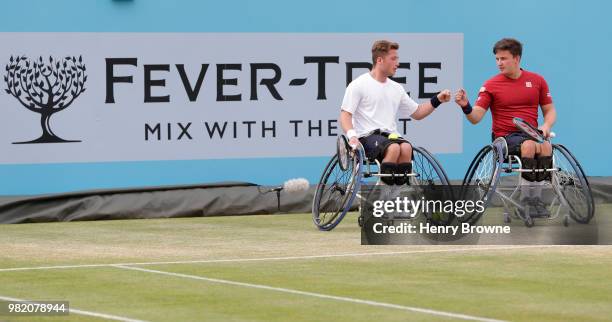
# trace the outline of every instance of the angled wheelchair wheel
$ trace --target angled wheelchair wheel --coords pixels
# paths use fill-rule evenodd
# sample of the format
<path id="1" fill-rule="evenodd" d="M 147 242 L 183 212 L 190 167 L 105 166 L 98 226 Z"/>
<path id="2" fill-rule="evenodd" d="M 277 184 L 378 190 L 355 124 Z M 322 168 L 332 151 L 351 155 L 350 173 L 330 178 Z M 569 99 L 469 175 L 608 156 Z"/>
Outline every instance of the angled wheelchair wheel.
<path id="1" fill-rule="evenodd" d="M 359 190 L 362 176 L 362 171 L 363 149 L 358 149 L 348 156 L 348 160 L 343 160 L 341 167 L 341 160 L 337 154 L 332 157 L 325 169 L 317 186 L 312 208 L 313 221 L 319 230 L 327 231 L 331 230 L 338 225 L 349 210 Z"/>
<path id="2" fill-rule="evenodd" d="M 449 189 L 449 180 L 439 161 L 428 151 L 421 147 L 413 147 L 413 159 L 412 163 L 413 169 L 413 173 L 418 174 L 411 180 L 411 184 L 415 184 L 425 188 L 430 192 L 440 191 L 443 195 L 442 198 L 445 200 L 452 200 L 453 198 L 451 189 Z M 452 219 L 452 217 L 444 213 L 430 213 L 425 214 L 431 223 L 439 225 L 446 225 L 450 223 Z"/>
<path id="3" fill-rule="evenodd" d="M 486 209 L 494 195 L 499 180 L 500 172 L 500 156 L 501 152 L 495 145 L 487 145 L 480 150 L 470 165 L 462 184 L 464 188 L 470 188 L 470 192 L 464 189 L 462 199 L 470 199 L 476 201 L 483 201 L 484 208 Z M 475 223 L 481 217 L 484 212 L 473 212 L 466 215 L 459 219 L 464 222 Z"/>
<path id="4" fill-rule="evenodd" d="M 569 209 L 569 214 L 572 219 L 579 223 L 587 224 L 594 215 L 595 207 L 590 186 L 585 173 L 577 160 L 565 146 L 557 144 L 553 144 L 553 158 L 554 168 L 559 169 L 552 174 L 553 186 L 561 198 L 565 200 Z"/>
<path id="5" fill-rule="evenodd" d="M 413 172 L 419 174 L 415 179 L 419 185 L 441 185 L 445 186 L 449 185 L 448 177 L 437 159 L 427 150 L 421 147 L 413 147 Z"/>

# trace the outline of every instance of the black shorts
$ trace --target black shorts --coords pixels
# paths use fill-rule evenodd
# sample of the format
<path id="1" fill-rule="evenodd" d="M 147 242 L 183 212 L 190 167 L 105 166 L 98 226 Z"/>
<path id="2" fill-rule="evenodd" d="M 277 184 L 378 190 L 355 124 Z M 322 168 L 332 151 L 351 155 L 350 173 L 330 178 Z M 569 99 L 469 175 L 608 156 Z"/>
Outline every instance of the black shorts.
<path id="1" fill-rule="evenodd" d="M 405 139 L 401 137 L 394 139 L 389 139 L 388 137 L 390 133 L 382 132 L 375 132 L 367 136 L 359 138 L 359 140 L 364 148 L 366 156 L 370 161 L 376 159 L 382 161 L 386 150 L 390 145 L 396 143 L 400 144 L 402 143 L 406 143 L 410 144 L 410 142 Z"/>
<path id="2" fill-rule="evenodd" d="M 528 135 L 522 132 L 514 132 L 504 136 L 504 137 L 508 146 L 508 154 L 511 155 L 516 155 L 520 157 L 521 155 L 521 145 L 524 141 L 529 140 L 535 141 Z"/>

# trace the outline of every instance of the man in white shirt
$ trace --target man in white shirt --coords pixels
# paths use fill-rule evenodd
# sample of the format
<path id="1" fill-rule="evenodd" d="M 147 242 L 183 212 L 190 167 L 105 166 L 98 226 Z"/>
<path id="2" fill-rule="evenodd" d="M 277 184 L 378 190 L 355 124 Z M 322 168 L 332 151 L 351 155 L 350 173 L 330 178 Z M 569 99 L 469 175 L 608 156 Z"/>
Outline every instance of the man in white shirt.
<path id="1" fill-rule="evenodd" d="M 373 67 L 371 71 L 360 76 L 351 82 L 347 87 L 342 104 L 339 121 L 349 140 L 351 146 L 363 145 L 367 158 L 377 158 L 381 163 L 381 173 L 394 175 L 380 178 L 385 184 L 406 184 L 406 174 L 411 173 L 412 145 L 399 135 L 397 129 L 398 112 L 409 115 L 416 120 L 421 120 L 433 112 L 441 103 L 449 101 L 452 95 L 447 88 L 436 95 L 429 101 L 419 105 L 410 98 L 402 86 L 388 77 L 394 75 L 399 65 L 398 44 L 385 40 L 379 40 L 373 43 L 372 52 Z"/>

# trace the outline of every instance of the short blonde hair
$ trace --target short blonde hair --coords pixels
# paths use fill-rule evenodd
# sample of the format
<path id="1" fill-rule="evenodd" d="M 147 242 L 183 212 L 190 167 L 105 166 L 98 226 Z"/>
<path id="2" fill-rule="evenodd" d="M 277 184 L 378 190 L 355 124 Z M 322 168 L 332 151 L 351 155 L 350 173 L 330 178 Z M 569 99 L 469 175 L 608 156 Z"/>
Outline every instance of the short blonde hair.
<path id="1" fill-rule="evenodd" d="M 392 42 L 385 40 L 378 40 L 376 41 L 375 41 L 372 47 L 372 57 L 373 65 L 376 65 L 376 61 L 378 57 L 383 57 L 387 55 L 390 50 L 395 50 L 399 49 L 399 44 L 394 42 Z"/>

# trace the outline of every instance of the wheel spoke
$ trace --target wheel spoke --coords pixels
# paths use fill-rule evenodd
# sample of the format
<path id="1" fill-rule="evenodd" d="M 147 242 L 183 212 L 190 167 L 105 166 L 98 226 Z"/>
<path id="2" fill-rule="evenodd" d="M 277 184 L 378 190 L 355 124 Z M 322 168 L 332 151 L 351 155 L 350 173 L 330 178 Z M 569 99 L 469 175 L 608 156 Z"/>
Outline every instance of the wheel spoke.
<path id="1" fill-rule="evenodd" d="M 588 222 L 593 215 L 592 202 L 592 197 L 583 174 L 577 163 L 570 154 L 555 145 L 553 152 L 554 166 L 559 170 L 553 173 L 556 182 L 559 186 L 558 190 L 566 201 L 570 212 L 571 217 L 580 222 Z"/>

